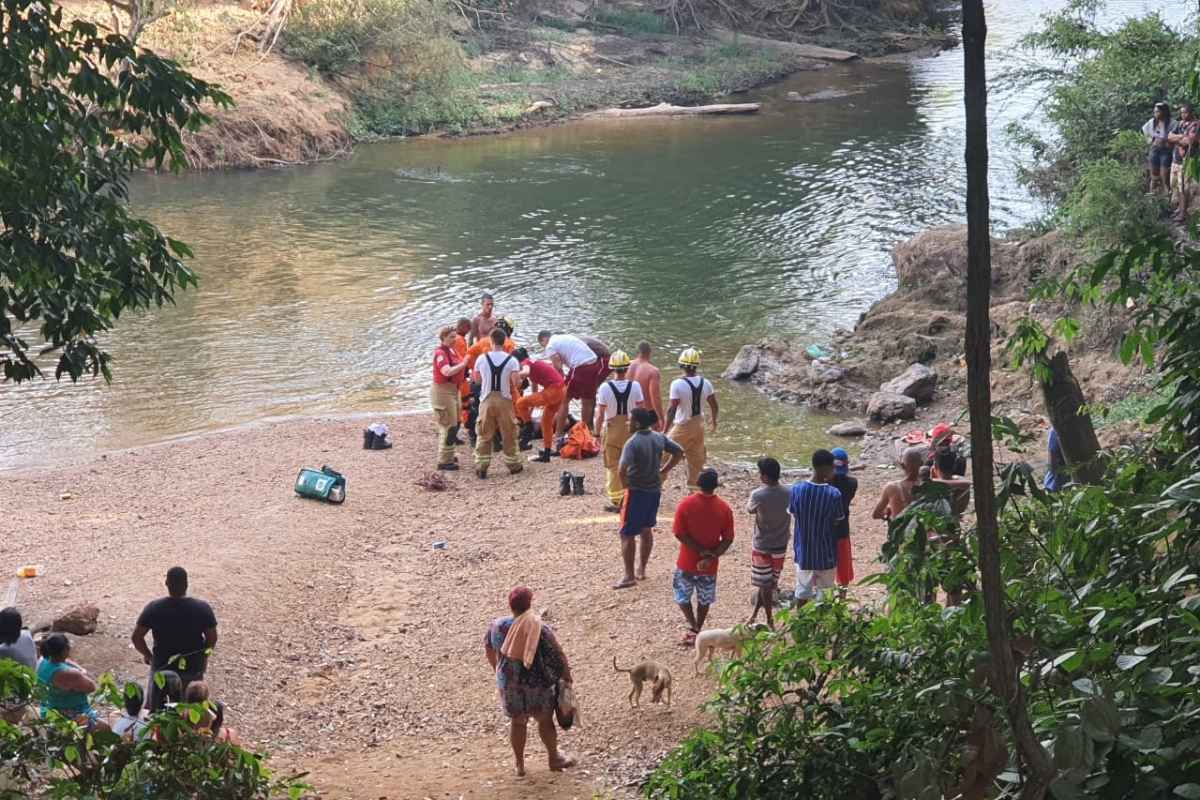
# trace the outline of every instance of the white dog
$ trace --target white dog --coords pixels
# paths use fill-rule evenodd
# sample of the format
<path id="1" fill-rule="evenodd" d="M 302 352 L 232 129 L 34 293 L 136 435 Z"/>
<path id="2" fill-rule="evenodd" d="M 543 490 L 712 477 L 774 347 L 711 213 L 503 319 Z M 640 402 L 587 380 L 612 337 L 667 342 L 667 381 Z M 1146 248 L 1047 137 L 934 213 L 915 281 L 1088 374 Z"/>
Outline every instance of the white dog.
<path id="1" fill-rule="evenodd" d="M 753 636 L 756 631 L 752 628 L 734 628 L 732 629 L 711 629 L 702 631 L 695 637 L 695 647 L 694 668 L 696 676 L 700 674 L 701 663 L 706 661 L 711 662 L 717 651 L 727 651 L 735 655 L 741 655 L 742 640 Z"/>

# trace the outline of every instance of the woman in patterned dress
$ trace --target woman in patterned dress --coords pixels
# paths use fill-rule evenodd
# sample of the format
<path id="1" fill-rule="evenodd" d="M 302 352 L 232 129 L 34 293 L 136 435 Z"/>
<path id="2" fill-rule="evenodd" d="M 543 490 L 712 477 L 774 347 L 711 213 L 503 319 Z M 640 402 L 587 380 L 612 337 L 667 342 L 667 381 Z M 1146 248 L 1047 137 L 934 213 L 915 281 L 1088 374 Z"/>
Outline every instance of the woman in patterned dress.
<path id="1" fill-rule="evenodd" d="M 515 760 L 516 775 L 525 775 L 524 756 L 529 718 L 536 720 L 539 734 L 547 750 L 550 770 L 560 771 L 575 764 L 574 758 L 558 751 L 554 712 L 557 706 L 557 687 L 560 679 L 569 686 L 572 681 L 569 664 L 553 632 L 531 608 L 533 595 L 529 588 L 520 585 L 510 592 L 508 603 L 513 615 L 496 619 L 489 627 L 484 640 L 486 657 L 494 670 L 502 710 L 511 719 L 510 738 Z"/>

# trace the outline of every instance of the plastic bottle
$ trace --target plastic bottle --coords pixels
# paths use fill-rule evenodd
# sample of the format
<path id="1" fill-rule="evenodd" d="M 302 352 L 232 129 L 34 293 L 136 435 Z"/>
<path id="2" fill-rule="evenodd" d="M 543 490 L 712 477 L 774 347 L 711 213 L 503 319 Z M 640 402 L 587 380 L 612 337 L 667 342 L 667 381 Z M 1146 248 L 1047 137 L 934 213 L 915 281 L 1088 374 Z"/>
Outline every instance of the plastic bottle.
<path id="1" fill-rule="evenodd" d="M 38 577 L 42 572 L 41 565 L 33 564 L 29 564 L 19 567 L 16 574 L 18 578 L 31 578 Z"/>

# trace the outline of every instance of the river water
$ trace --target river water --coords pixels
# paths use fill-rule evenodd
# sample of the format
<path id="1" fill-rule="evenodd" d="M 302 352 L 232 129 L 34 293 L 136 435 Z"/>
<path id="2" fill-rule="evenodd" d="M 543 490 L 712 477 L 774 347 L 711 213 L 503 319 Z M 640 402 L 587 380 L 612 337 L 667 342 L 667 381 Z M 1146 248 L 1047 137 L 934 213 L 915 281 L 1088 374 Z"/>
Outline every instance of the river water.
<path id="1" fill-rule="evenodd" d="M 498 312 L 516 319 L 518 341 L 531 341 L 539 328 L 591 334 L 628 349 L 647 338 L 667 365 L 685 345 L 703 348 L 708 373 L 718 375 L 741 344 L 779 333 L 821 342 L 835 326 L 850 326 L 869 305 L 895 287 L 889 248 L 924 228 L 963 220 L 965 183 L 960 50 L 909 63 L 844 65 L 798 76 L 749 96 L 766 104 L 762 113 L 748 117 L 592 122 L 458 141 L 414 140 L 363 146 L 348 160 L 283 171 L 143 177 L 134 184 L 135 206 L 172 236 L 192 244 L 201 288 L 181 294 L 175 307 L 123 318 L 106 343 L 114 356 L 115 382 L 0 384 L 0 467 L 143 444 L 277 416 L 415 410 L 427 407 L 430 355 L 437 327 L 473 312 L 484 290 L 496 295 Z M 725 458 L 749 459 L 767 450 L 793 460 L 821 441 L 828 420 L 768 400 L 749 388 L 721 384 L 723 430 L 710 447 Z M 1040 212 L 1014 180 L 1014 154 L 1001 133 L 1008 121 L 1036 118 L 1037 94 L 994 91 L 991 108 L 993 217 L 998 230 L 1030 222 Z M 989 44 L 996 62 L 1054 1 L 994 0 L 988 4 Z M 790 103 L 783 96 L 832 88 L 853 93 L 832 102 Z M 1127 0 L 1110 4 L 1115 17 L 1183 4 Z"/>

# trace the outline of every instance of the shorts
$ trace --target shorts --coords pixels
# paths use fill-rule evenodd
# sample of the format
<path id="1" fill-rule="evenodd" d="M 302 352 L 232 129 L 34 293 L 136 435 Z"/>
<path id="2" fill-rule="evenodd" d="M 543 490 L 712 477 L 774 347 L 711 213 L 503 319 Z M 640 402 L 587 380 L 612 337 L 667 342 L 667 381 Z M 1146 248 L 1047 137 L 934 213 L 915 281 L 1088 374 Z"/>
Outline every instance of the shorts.
<path id="1" fill-rule="evenodd" d="M 620 535 L 624 537 L 637 536 L 647 529 L 651 529 L 657 526 L 657 513 L 659 509 L 661 498 L 661 492 L 627 489 L 625 493 L 625 498 L 622 505 Z"/>
<path id="2" fill-rule="evenodd" d="M 716 576 L 687 573 L 677 568 L 674 573 L 673 582 L 674 597 L 677 604 L 684 605 L 690 604 L 692 596 L 694 593 L 699 604 L 706 607 L 714 605 L 716 601 Z"/>
<path id="3" fill-rule="evenodd" d="M 761 588 L 777 588 L 784 563 L 786 554 L 771 554 L 752 549 L 751 553 L 752 575 L 752 585 Z"/>
<path id="4" fill-rule="evenodd" d="M 594 400 L 600 386 L 610 373 L 608 357 L 598 357 L 595 361 L 578 367 L 571 370 L 567 380 L 567 387 L 568 399 Z"/>
<path id="5" fill-rule="evenodd" d="M 1169 171 L 1173 163 L 1172 152 L 1170 148 L 1158 150 L 1151 150 L 1149 157 L 1149 163 L 1152 171 Z"/>
<path id="6" fill-rule="evenodd" d="M 795 600 L 807 600 L 815 598 L 818 591 L 825 589 L 832 589 L 835 585 L 836 569 L 832 568 L 823 570 L 804 570 L 797 563 L 796 570 L 796 583 L 794 594 Z"/>

